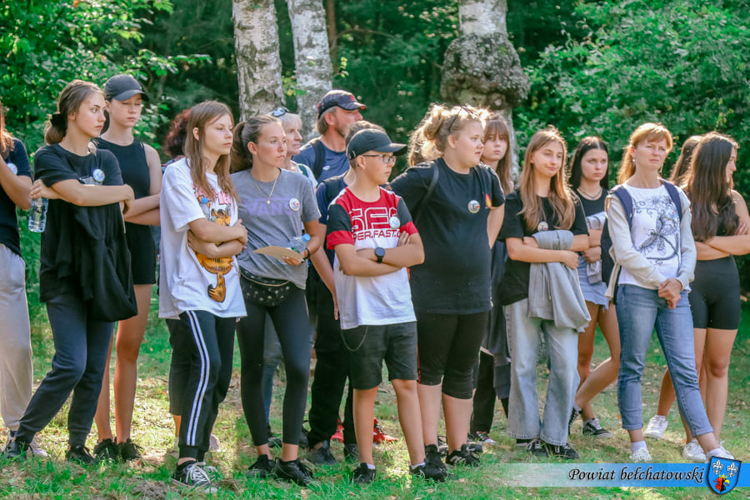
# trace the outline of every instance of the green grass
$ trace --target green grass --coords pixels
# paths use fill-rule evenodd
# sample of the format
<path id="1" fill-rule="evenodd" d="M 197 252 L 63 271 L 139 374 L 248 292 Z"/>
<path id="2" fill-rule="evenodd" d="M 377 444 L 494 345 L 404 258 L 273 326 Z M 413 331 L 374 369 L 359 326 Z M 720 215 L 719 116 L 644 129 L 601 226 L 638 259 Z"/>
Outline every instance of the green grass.
<path id="1" fill-rule="evenodd" d="M 346 464 L 316 470 L 318 482 L 306 489 L 280 482 L 247 479 L 243 472 L 254 460 L 255 455 L 241 407 L 239 392 L 239 355 L 237 350 L 234 361 L 235 371 L 228 396 L 221 408 L 215 431 L 221 440 L 223 450 L 209 457 L 209 461 L 225 473 L 216 498 L 230 499 L 241 498 L 305 499 L 310 497 L 341 500 L 355 498 L 391 499 L 518 498 L 618 498 L 651 499 L 672 498 L 713 498 L 713 493 L 706 488 L 651 489 L 645 488 L 521 488 L 512 486 L 516 469 L 510 470 L 509 464 L 540 463 L 513 447 L 513 441 L 505 435 L 505 419 L 498 403 L 492 436 L 500 444 L 484 453 L 480 469 L 458 471 L 456 480 L 436 485 L 411 479 L 407 473 L 408 457 L 402 440 L 376 450 L 378 481 L 367 487 L 351 487 L 348 480 L 352 465 Z M 15 498 L 85 498 L 108 499 L 141 498 L 166 499 L 204 496 L 171 486 L 170 476 L 176 461 L 175 453 L 166 453 L 173 443 L 173 423 L 168 411 L 167 380 L 170 355 L 167 330 L 152 312 L 148 333 L 141 350 L 138 391 L 134 419 L 133 439 L 144 447 L 147 465 L 141 469 L 122 466 L 85 469 L 63 461 L 67 440 L 66 407 L 37 438 L 52 456 L 52 460 L 30 460 L 23 464 L 3 464 L 0 476 L 0 495 Z M 747 404 L 750 398 L 750 327 L 740 331 L 732 356 L 729 401 L 723 435 L 725 446 L 740 459 L 750 458 L 750 415 Z M 584 438 L 580 433 L 580 424 L 576 424 L 570 443 L 581 453 L 581 462 L 626 462 L 629 450 L 627 435 L 621 430 L 616 398 L 616 389 L 613 384 L 596 399 L 593 406 L 603 425 L 614 432 L 614 439 L 601 441 Z M 654 414 L 664 360 L 655 339 L 649 350 L 643 388 L 645 420 Z M 669 427 L 662 441 L 648 443 L 656 462 L 681 462 L 682 425 L 674 408 L 669 417 Z M 395 397 L 391 386 L 385 386 L 378 396 L 376 415 L 389 434 L 401 436 L 395 409 Z M 34 330 L 35 354 L 35 376 L 38 382 L 48 370 L 52 354 L 47 324 L 37 324 Z M 280 407 L 283 394 L 282 382 L 278 380 L 272 408 L 272 426 L 281 429 Z M 608 356 L 605 341 L 598 335 L 594 360 L 598 362 Z M 546 388 L 546 372 L 540 365 L 539 387 Z M 334 442 L 333 451 L 338 458 L 342 457 L 342 446 Z M 96 431 L 95 427 L 88 441 L 89 449 L 95 445 Z M 732 497 L 747 497 L 746 490 L 734 490 Z M 750 325 L 750 309 L 746 307 L 744 325 Z"/>

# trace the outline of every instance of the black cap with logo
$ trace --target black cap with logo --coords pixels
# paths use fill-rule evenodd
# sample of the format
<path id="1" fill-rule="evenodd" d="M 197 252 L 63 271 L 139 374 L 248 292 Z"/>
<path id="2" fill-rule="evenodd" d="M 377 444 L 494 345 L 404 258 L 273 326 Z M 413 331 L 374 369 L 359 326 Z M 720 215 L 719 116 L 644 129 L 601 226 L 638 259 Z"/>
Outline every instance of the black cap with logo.
<path id="1" fill-rule="evenodd" d="M 375 129 L 365 129 L 356 133 L 350 140 L 347 147 L 347 157 L 351 159 L 368 152 L 373 151 L 381 153 L 392 153 L 396 156 L 404 155 L 408 146 L 404 144 L 392 143 L 389 137 L 385 132 Z"/>
<path id="2" fill-rule="evenodd" d="M 111 77 L 106 83 L 104 89 L 106 99 L 110 100 L 114 99 L 118 101 L 124 101 L 137 94 L 141 94 L 144 101 L 148 101 L 149 97 L 143 90 L 139 82 L 134 77 L 124 74 Z"/>
<path id="3" fill-rule="evenodd" d="M 340 107 L 346 110 L 366 109 L 366 105 L 358 102 L 352 93 L 342 90 L 335 89 L 326 93 L 318 104 L 317 106 L 318 118 L 327 110 L 336 106 Z"/>

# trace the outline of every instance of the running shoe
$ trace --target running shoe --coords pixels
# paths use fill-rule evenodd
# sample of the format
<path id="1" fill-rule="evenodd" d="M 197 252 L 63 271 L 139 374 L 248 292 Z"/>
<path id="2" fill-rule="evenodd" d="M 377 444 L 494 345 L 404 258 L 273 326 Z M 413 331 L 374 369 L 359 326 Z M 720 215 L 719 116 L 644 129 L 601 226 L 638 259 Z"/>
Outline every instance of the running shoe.
<path id="1" fill-rule="evenodd" d="M 392 442 L 398 439 L 385 433 L 381 427 L 376 419 L 374 420 L 373 437 L 373 443 L 378 444 Z"/>
<path id="2" fill-rule="evenodd" d="M 376 471 L 374 468 L 370 468 L 367 463 L 360 463 L 360 465 L 354 470 L 351 482 L 354 484 L 361 484 L 359 485 L 369 484 L 374 481 L 376 475 Z"/>
<path id="3" fill-rule="evenodd" d="M 643 433 L 643 436 L 659 440 L 663 438 L 663 435 L 668 425 L 667 417 L 659 415 L 655 415 L 649 422 L 646 429 Z"/>
<path id="4" fill-rule="evenodd" d="M 469 449 L 468 444 L 463 444 L 460 450 L 455 450 L 449 454 L 446 460 L 446 465 L 457 466 L 462 466 L 479 467 L 480 463 L 480 459 L 473 453 Z"/>
<path id="5" fill-rule="evenodd" d="M 276 460 L 276 466 L 274 472 L 275 477 L 282 480 L 295 483 L 301 486 L 309 486 L 312 482 L 312 472 L 297 459 L 286 462 L 280 460 Z"/>
<path id="6" fill-rule="evenodd" d="M 83 466 L 90 466 L 98 464 L 98 459 L 91 455 L 88 449 L 84 446 L 77 446 L 69 449 L 66 453 L 66 460 L 70 462 L 76 463 Z"/>
<path id="7" fill-rule="evenodd" d="M 696 463 L 704 463 L 708 460 L 705 453 L 700 445 L 697 440 L 694 439 L 684 445 L 682 450 L 682 454 L 683 458 Z"/>
<path id="8" fill-rule="evenodd" d="M 101 462 L 106 462 L 115 463 L 118 461 L 119 451 L 118 447 L 114 440 L 110 438 L 106 438 L 99 442 L 94 449 L 94 456 Z"/>
<path id="9" fill-rule="evenodd" d="M 645 447 L 640 448 L 630 455 L 630 460 L 635 463 L 651 462 L 652 458 L 647 448 Z"/>
<path id="10" fill-rule="evenodd" d="M 591 436 L 602 439 L 612 438 L 613 436 L 610 432 L 602 427 L 599 422 L 598 418 L 594 418 L 584 423 L 582 433 L 586 436 Z"/>
<path id="11" fill-rule="evenodd" d="M 256 461 L 249 467 L 247 475 L 252 477 L 259 478 L 265 478 L 271 475 L 275 469 L 277 463 L 267 455 L 260 455 Z"/>
<path id="12" fill-rule="evenodd" d="M 323 441 L 320 447 L 309 449 L 307 455 L 307 459 L 312 463 L 316 465 L 335 465 L 337 462 L 330 449 L 329 441 Z"/>
<path id="13" fill-rule="evenodd" d="M 545 442 L 544 444 L 550 456 L 570 460 L 576 460 L 580 458 L 578 453 L 567 443 L 561 446 L 555 445 L 550 444 Z"/>
<path id="14" fill-rule="evenodd" d="M 212 483 L 208 475 L 199 464 L 198 462 L 191 462 L 183 467 L 178 466 L 172 477 L 173 484 L 180 486 L 186 487 L 209 494 L 216 494 L 218 490 Z"/>

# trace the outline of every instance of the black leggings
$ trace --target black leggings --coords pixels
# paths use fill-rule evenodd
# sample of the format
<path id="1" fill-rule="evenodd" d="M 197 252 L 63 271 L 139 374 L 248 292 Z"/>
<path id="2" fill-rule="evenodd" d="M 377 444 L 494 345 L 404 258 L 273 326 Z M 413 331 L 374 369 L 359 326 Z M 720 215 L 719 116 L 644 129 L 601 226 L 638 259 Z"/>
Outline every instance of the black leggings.
<path id="1" fill-rule="evenodd" d="M 729 256 L 720 259 L 705 261 L 696 261 L 695 278 L 691 285 L 691 290 L 688 296 L 692 313 L 694 328 L 703 329 L 708 328 L 728 330 L 734 330 L 738 329 L 741 314 L 740 285 L 738 271 L 733 257 Z"/>
<path id="2" fill-rule="evenodd" d="M 266 313 L 270 314 L 282 348 L 287 379 L 283 407 L 283 443 L 298 446 L 303 422 L 307 398 L 307 387 L 310 369 L 312 329 L 309 319 L 304 291 L 295 287 L 287 299 L 277 307 L 264 307 L 245 299 L 247 316 L 241 319 L 237 325 L 238 340 L 241 356 L 241 396 L 244 413 L 256 447 L 269 443 L 263 402 L 262 379 L 264 363 L 264 336 Z"/>
<path id="3" fill-rule="evenodd" d="M 471 399 L 474 387 L 473 378 L 473 368 L 477 359 L 482 339 L 486 331 L 488 312 L 460 315 L 451 315 L 421 312 L 417 311 L 419 383 L 423 385 L 438 385 L 442 383 L 442 393 L 458 399 Z"/>

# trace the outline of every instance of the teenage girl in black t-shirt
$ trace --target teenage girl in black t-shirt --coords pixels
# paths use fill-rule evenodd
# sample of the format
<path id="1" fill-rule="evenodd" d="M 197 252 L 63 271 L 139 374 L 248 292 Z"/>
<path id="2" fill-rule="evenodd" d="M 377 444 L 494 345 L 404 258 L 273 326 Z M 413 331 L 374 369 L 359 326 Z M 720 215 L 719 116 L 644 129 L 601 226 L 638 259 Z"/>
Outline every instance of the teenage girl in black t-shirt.
<path id="1" fill-rule="evenodd" d="M 137 446 L 131 441 L 131 428 L 137 379 L 137 361 L 149 314 L 152 286 L 155 282 L 156 252 L 150 226 L 159 225 L 159 211 L 161 180 L 161 168 L 159 156 L 154 148 L 134 138 L 133 130 L 140 117 L 146 95 L 137 81 L 131 75 L 117 75 L 109 80 L 105 86 L 106 109 L 109 120 L 108 128 L 95 142 L 99 148 L 111 151 L 119 161 L 124 182 L 133 188 L 136 198 L 129 212 L 125 217 L 128 246 L 131 256 L 131 267 L 138 306 L 138 316 L 119 322 L 116 335 L 116 359 L 114 380 L 116 439 L 115 443 L 110 423 L 110 397 L 109 356 L 95 419 L 97 426 L 99 442 L 93 450 L 98 458 L 109 460 L 140 461 L 141 455 Z"/>
<path id="2" fill-rule="evenodd" d="M 569 426 L 581 415 L 583 422 L 583 434 L 599 438 L 611 438 L 612 434 L 601 426 L 592 409 L 591 400 L 618 378 L 620 352 L 619 329 L 614 305 L 605 297 L 607 276 L 602 276 L 602 254 L 601 237 L 605 216 L 605 201 L 608 194 L 608 145 L 598 137 L 586 137 L 579 142 L 570 164 L 570 184 L 579 196 L 586 215 L 589 228 L 589 249 L 582 252 L 579 261 L 578 273 L 582 291 L 592 320 L 578 339 L 578 370 L 580 381 Z M 611 356 L 598 365 L 594 371 L 590 371 L 597 323 L 608 345 Z"/>
<path id="3" fill-rule="evenodd" d="M 418 327 L 419 373 L 418 387 L 428 461 L 433 465 L 444 467 L 437 449 L 438 429 L 441 399 L 444 407 L 449 454 L 447 464 L 479 466 L 479 459 L 470 452 L 467 443 L 472 405 L 473 371 L 491 307 L 490 290 L 491 243 L 495 241 L 502 222 L 504 198 L 497 175 L 480 161 L 484 136 L 482 121 L 477 111 L 471 108 L 433 105 L 416 133 L 421 138 L 421 157 L 438 159 L 410 168 L 391 183 L 393 190 L 405 200 L 424 242 L 426 263 L 411 268 L 411 286 Z M 428 195 L 432 183 L 434 187 L 432 194 Z"/>
<path id="4" fill-rule="evenodd" d="M 575 460 L 579 455 L 567 444 L 568 432 L 568 420 L 577 383 L 576 363 L 578 338 L 575 328 L 558 326 L 554 320 L 529 317 L 530 295 L 543 293 L 543 290 L 532 290 L 530 280 L 531 264 L 562 263 L 575 271 L 578 266 L 578 252 L 588 249 L 588 238 L 584 213 L 578 199 L 565 184 L 563 166 L 566 156 L 566 143 L 556 129 L 548 128 L 535 133 L 527 147 L 519 188 L 508 197 L 502 233 L 507 245 L 509 257 L 502 285 L 501 299 L 507 320 L 508 340 L 511 353 L 511 387 L 509 403 L 508 434 L 535 456 L 554 456 Z M 539 418 L 536 372 L 538 356 L 542 335 L 549 350 L 550 362 L 550 376 L 542 423 Z M 569 249 L 541 249 L 532 235 L 555 229 L 573 232 L 572 245 Z M 566 310 L 574 301 L 574 297 L 551 296 L 551 301 L 565 301 L 562 307 Z"/>
<path id="5" fill-rule="evenodd" d="M 102 231 L 101 235 L 88 235 L 107 241 L 116 266 L 124 265 L 129 274 L 129 264 L 118 261 L 116 247 L 126 245 L 118 203 L 123 202 L 126 211 L 135 197 L 131 187 L 123 185 L 116 159 L 109 151 L 90 152 L 89 141 L 99 135 L 104 124 L 104 94 L 95 84 L 75 79 L 65 87 L 59 97 L 58 110 L 52 116 L 45 133 L 46 147 L 40 149 L 35 155 L 35 171 L 37 179 L 30 193 L 32 198 L 50 198 L 46 229 L 42 236 L 40 276 L 40 299 L 45 301 L 56 350 L 51 369 L 33 396 L 20 423 L 15 439 L 6 449 L 5 456 L 12 458 L 22 458 L 33 437 L 53 419 L 73 391 L 68 418 L 70 445 L 66 459 L 88 465 L 96 462 L 84 445 L 96 411 L 94 402 L 99 396 L 113 326 L 112 322 L 102 320 L 97 302 L 101 297 L 84 300 L 83 276 L 75 272 L 83 266 L 87 248 L 81 248 L 79 239 L 71 236 L 84 234 L 77 221 L 95 215 L 119 218 L 119 222 L 107 227 L 89 226 L 87 230 Z M 133 299 L 130 283 L 121 285 L 126 293 L 128 288 Z M 93 278 L 103 279 L 111 277 L 102 275 Z"/>

